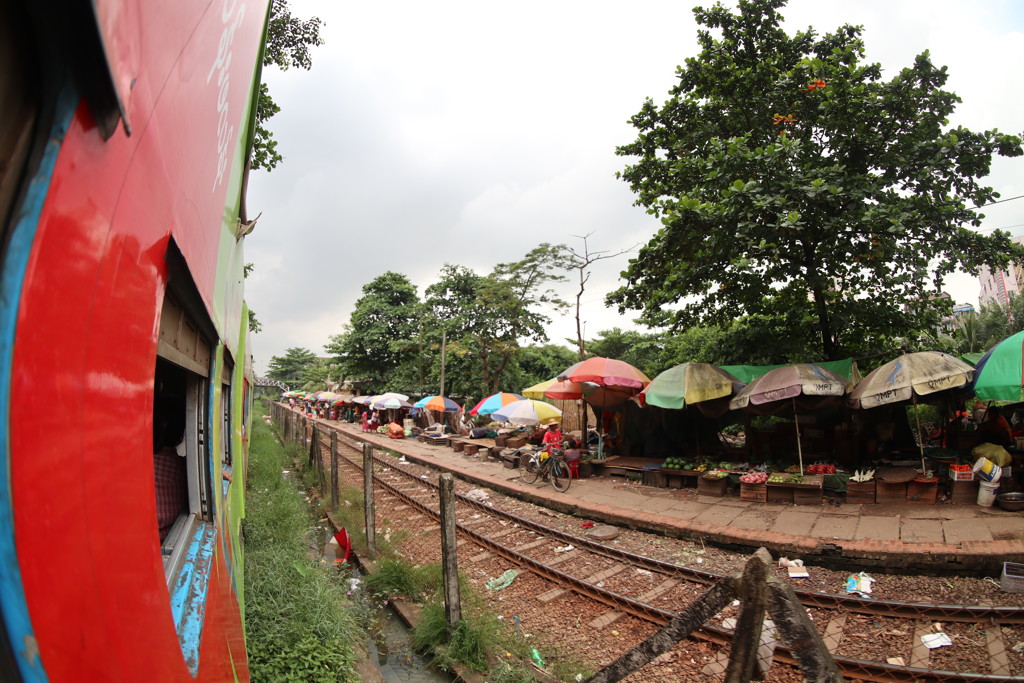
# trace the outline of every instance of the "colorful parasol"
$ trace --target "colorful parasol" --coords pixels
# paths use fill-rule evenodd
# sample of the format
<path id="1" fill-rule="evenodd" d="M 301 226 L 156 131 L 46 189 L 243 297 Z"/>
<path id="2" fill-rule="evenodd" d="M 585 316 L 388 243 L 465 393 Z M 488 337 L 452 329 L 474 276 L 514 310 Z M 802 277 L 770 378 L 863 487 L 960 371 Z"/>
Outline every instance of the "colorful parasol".
<path id="1" fill-rule="evenodd" d="M 518 394 L 512 393 L 501 392 L 489 396 L 483 399 L 468 412 L 472 415 L 484 415 L 493 413 L 504 406 L 516 401 L 524 400 L 525 397 Z"/>
<path id="2" fill-rule="evenodd" d="M 425 397 L 414 403 L 412 407 L 442 412 L 451 413 L 458 412 L 463 409 L 451 399 L 437 395 Z"/>
<path id="3" fill-rule="evenodd" d="M 547 403 L 532 399 L 523 399 L 508 404 L 491 414 L 492 419 L 519 425 L 534 425 L 559 421 L 562 411 Z"/>

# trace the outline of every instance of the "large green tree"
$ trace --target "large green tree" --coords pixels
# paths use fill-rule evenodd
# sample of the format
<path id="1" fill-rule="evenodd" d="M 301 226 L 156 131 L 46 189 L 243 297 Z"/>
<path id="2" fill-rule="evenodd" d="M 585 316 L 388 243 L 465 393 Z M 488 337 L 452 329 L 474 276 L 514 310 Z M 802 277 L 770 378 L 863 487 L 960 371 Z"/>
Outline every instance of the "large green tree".
<path id="1" fill-rule="evenodd" d="M 420 305 L 416 288 L 405 275 L 388 271 L 362 287 L 363 295 L 356 303 L 348 325 L 342 334 L 335 335 L 325 347 L 327 351 L 336 355 L 346 376 L 357 382 L 363 391 L 370 392 L 407 388 L 411 379 L 409 341 L 417 337 L 419 331 Z"/>
<path id="2" fill-rule="evenodd" d="M 282 382 L 291 388 L 298 388 L 304 384 L 307 371 L 317 362 L 317 356 L 311 351 L 305 348 L 294 347 L 287 349 L 284 356 L 273 356 L 268 363 L 268 377 Z"/>
<path id="3" fill-rule="evenodd" d="M 865 63 L 861 27 L 845 26 L 819 37 L 812 29 L 790 36 L 781 28 L 783 0 L 740 0 L 737 14 L 720 5 L 695 9 L 701 52 L 677 70 L 678 82 L 662 107 L 648 99 L 632 121 L 640 136 L 616 152 L 637 159 L 620 174 L 638 196 L 637 202 L 662 221 L 662 228 L 628 265 L 625 285 L 608 297 L 620 310 L 637 309 L 644 323 L 682 328 L 699 323 L 723 323 L 747 314 L 786 319 L 788 332 L 820 348 L 819 357 L 834 358 L 885 346 L 933 328 L 945 300 L 938 298 L 945 277 L 958 268 L 975 274 L 982 264 L 999 267 L 1024 254 L 999 230 L 987 237 L 973 230 L 983 217 L 972 208 L 992 202 L 998 195 L 979 181 L 988 174 L 992 155 L 1021 155 L 1021 138 L 994 131 L 976 132 L 947 124 L 960 98 L 944 89 L 947 69 L 935 66 L 926 51 L 887 81 L 880 65 Z"/>

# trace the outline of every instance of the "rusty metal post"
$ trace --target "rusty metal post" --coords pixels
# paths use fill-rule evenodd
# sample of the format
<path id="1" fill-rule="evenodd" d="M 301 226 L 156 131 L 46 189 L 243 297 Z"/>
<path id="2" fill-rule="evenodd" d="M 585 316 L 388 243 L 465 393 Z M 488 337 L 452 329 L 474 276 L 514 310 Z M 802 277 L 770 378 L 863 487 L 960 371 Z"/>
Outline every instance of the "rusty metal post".
<path id="1" fill-rule="evenodd" d="M 330 442 L 330 463 L 331 507 L 332 513 L 338 509 L 339 495 L 338 466 L 338 432 L 332 428 Z"/>
<path id="2" fill-rule="evenodd" d="M 375 537 L 375 511 L 373 487 L 373 446 L 364 442 L 363 447 L 364 501 L 364 511 L 367 553 L 370 560 L 376 560 Z"/>
<path id="3" fill-rule="evenodd" d="M 454 479 L 450 473 L 443 473 L 439 478 L 442 566 L 444 586 L 444 602 L 446 623 L 449 636 L 451 636 L 462 619 L 457 562 L 456 531 L 456 502 L 454 492 Z"/>

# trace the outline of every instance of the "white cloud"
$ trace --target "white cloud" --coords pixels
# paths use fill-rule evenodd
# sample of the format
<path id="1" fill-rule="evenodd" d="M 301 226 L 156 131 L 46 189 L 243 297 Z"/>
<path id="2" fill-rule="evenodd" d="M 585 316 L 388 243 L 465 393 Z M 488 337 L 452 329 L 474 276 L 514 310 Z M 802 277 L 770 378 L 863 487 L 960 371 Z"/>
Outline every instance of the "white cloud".
<path id="1" fill-rule="evenodd" d="M 659 224 L 637 207 L 627 185 L 613 176 L 627 162 L 613 151 L 636 136 L 628 121 L 647 97 L 661 104 L 674 82 L 675 67 L 697 52 L 691 6 L 666 0 L 523 2 L 513 5 L 450 0 L 439 2 L 338 3 L 328 0 L 290 0 L 293 15 L 325 19 L 325 45 L 313 51 L 313 70 L 267 71 L 271 92 L 283 111 L 270 122 L 286 161 L 271 174 L 257 173 L 249 184 L 249 210 L 264 215 L 246 247 L 256 270 L 246 283 L 247 297 L 265 329 L 254 338 L 257 371 L 290 346 L 304 346 L 319 354 L 330 336 L 340 332 L 365 284 L 388 269 L 406 274 L 423 292 L 446 261 L 487 272 L 497 263 L 518 259 L 540 241 L 582 246 L 573 236 L 591 233 L 590 249 L 616 251 L 647 240 Z M 936 64 L 949 66 L 949 88 L 964 98 L 953 121 L 974 129 L 1024 130 L 1018 93 L 1024 91 L 1024 10 L 1011 0 L 978 2 L 968 10 L 948 0 L 924 4 L 907 0 L 795 0 L 782 10 L 790 32 L 813 25 L 820 34 L 846 23 L 863 25 L 868 59 L 882 63 L 889 77 L 927 48 Z M 588 334 L 632 323 L 603 307 L 603 295 L 615 288 L 629 255 L 596 264 L 583 301 Z M 1024 160 L 996 160 L 990 181 L 1006 198 L 1024 193 Z M 1024 234 L 1024 200 L 986 208 L 984 229 L 1001 228 Z M 977 303 L 977 287 L 970 278 L 956 277 L 949 288 L 957 301 Z M 553 340 L 575 336 L 575 320 L 565 315 L 548 328 Z M 576 285 L 568 283 L 562 295 L 574 298 Z"/>

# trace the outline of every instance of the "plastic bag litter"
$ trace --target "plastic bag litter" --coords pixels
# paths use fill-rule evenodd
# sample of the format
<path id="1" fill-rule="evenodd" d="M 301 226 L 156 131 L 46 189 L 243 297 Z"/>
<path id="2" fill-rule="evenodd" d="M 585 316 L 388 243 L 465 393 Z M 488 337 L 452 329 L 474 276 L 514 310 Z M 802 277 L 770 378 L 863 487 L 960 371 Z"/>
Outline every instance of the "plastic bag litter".
<path id="1" fill-rule="evenodd" d="M 465 494 L 467 498 L 480 502 L 486 501 L 490 495 L 487 492 L 481 489 L 472 489 Z"/>
<path id="2" fill-rule="evenodd" d="M 499 576 L 486 582 L 486 587 L 491 590 L 500 590 L 506 588 L 511 584 L 518 574 L 515 570 L 509 569 Z"/>
<path id="3" fill-rule="evenodd" d="M 859 573 L 849 575 L 846 580 L 846 592 L 850 594 L 855 594 L 864 597 L 868 597 L 872 591 L 872 584 L 877 581 L 864 572 Z"/>
<path id="4" fill-rule="evenodd" d="M 569 545 L 554 548 L 554 552 L 561 553 L 568 552 L 575 549 L 573 545 L 569 544 Z"/>

